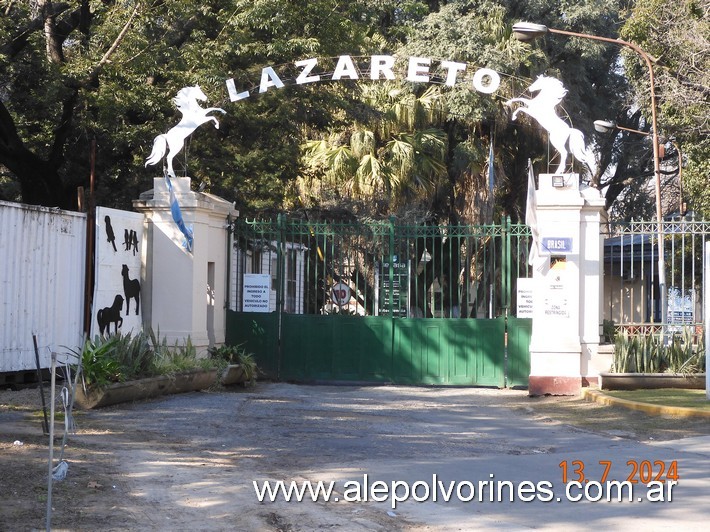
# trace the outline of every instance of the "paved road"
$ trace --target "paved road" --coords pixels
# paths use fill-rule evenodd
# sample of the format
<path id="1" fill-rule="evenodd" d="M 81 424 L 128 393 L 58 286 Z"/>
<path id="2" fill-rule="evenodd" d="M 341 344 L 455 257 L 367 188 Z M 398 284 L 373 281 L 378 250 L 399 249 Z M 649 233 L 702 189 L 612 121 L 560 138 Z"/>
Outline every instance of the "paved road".
<path id="1" fill-rule="evenodd" d="M 706 530 L 710 512 L 710 437 L 668 442 L 646 443 L 589 433 L 568 426 L 536 420 L 516 406 L 525 401 L 525 392 L 486 389 L 318 386 L 261 383 L 253 390 L 230 393 L 193 393 L 88 413 L 84 423 L 96 428 L 113 427 L 116 434 L 112 448 L 123 472 L 118 488 L 138 502 L 133 517 L 134 527 L 147 529 L 256 530 L 310 530 L 318 528 L 340 528 L 344 530 L 468 530 L 519 529 L 570 530 L 610 528 L 617 530 Z M 658 474 L 662 464 L 677 462 L 678 484 L 671 489 L 672 502 L 638 502 L 647 492 L 638 486 L 632 502 L 567 502 L 560 464 L 567 463 L 569 480 L 577 478 L 574 461 L 584 464 L 587 479 L 600 481 L 604 470 L 600 462 L 611 462 L 608 479 L 623 480 L 632 473 L 632 464 L 647 461 L 639 475 Z M 334 494 L 340 502 L 257 502 L 252 481 L 336 481 Z M 364 484 L 365 474 L 370 487 L 378 480 L 391 487 L 395 480 L 417 485 L 417 496 L 421 498 L 440 482 L 436 503 L 430 491 L 427 502 L 405 501 L 392 510 L 392 502 L 347 502 L 355 497 L 353 480 Z M 503 480 L 504 503 L 489 501 L 490 483 Z M 541 488 L 539 501 L 532 490 L 517 491 L 526 482 Z M 514 502 L 507 501 L 509 485 L 516 490 Z M 453 484 L 450 502 L 442 500 Z M 474 487 L 474 501 L 466 502 L 457 499 L 470 497 Z M 485 497 L 477 501 L 481 486 Z M 663 484 L 666 497 L 669 483 Z"/>

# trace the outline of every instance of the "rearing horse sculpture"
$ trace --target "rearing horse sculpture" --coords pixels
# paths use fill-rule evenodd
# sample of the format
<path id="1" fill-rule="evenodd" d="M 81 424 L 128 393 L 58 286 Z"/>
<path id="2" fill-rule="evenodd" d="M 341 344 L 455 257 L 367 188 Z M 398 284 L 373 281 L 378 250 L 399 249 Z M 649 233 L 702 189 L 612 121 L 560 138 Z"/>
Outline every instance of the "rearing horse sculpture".
<path id="1" fill-rule="evenodd" d="M 157 164 L 165 155 L 167 150 L 167 171 L 169 177 L 176 177 L 172 165 L 173 158 L 183 147 L 185 138 L 189 136 L 198 126 L 210 120 L 214 122 L 215 128 L 219 129 L 219 123 L 216 117 L 207 114 L 214 111 L 226 114 L 223 109 L 214 107 L 206 108 L 201 108 L 197 100 L 206 102 L 207 98 L 198 85 L 182 88 L 173 100 L 176 106 L 183 116 L 179 123 L 166 133 L 157 136 L 154 141 L 152 152 L 146 161 L 145 166 Z"/>
<path id="2" fill-rule="evenodd" d="M 559 153 L 561 161 L 555 173 L 560 174 L 565 172 L 567 156 L 570 152 L 579 161 L 587 166 L 590 172 L 594 175 L 596 164 L 594 156 L 586 147 L 583 132 L 571 127 L 556 114 L 555 108 L 567 93 L 562 83 L 554 77 L 538 76 L 535 82 L 529 87 L 528 92 L 539 92 L 533 99 L 519 98 L 514 98 L 506 102 L 506 106 L 516 101 L 525 105 L 515 109 L 511 120 L 515 120 L 520 112 L 524 112 L 536 120 L 549 134 L 549 141 Z"/>

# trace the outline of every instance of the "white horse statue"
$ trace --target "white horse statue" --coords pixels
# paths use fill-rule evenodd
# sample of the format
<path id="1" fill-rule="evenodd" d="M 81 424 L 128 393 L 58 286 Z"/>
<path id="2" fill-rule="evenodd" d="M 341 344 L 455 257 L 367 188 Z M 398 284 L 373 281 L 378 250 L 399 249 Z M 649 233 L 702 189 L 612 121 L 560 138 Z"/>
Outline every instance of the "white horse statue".
<path id="1" fill-rule="evenodd" d="M 515 110 L 511 120 L 515 120 L 520 112 L 524 112 L 536 120 L 549 134 L 549 141 L 560 154 L 560 162 L 556 174 L 565 174 L 567 156 L 570 153 L 580 162 L 586 165 L 592 175 L 595 171 L 596 163 L 594 155 L 586 147 L 583 132 L 572 128 L 556 114 L 555 108 L 567 93 L 562 83 L 553 77 L 539 76 L 528 89 L 529 92 L 539 92 L 533 99 L 515 98 L 507 101 L 505 105 L 511 105 L 514 101 L 524 104 Z"/>
<path id="2" fill-rule="evenodd" d="M 154 141 L 152 152 L 146 161 L 145 166 L 157 164 L 165 155 L 167 150 L 167 171 L 169 177 L 176 177 L 172 165 L 173 158 L 183 147 L 185 139 L 200 125 L 210 120 L 214 122 L 215 128 L 219 129 L 219 123 L 216 117 L 207 114 L 214 111 L 226 114 L 223 109 L 214 107 L 206 108 L 200 107 L 198 101 L 206 101 L 207 97 L 198 85 L 182 88 L 173 100 L 177 108 L 183 116 L 179 123 L 166 133 L 157 136 Z"/>

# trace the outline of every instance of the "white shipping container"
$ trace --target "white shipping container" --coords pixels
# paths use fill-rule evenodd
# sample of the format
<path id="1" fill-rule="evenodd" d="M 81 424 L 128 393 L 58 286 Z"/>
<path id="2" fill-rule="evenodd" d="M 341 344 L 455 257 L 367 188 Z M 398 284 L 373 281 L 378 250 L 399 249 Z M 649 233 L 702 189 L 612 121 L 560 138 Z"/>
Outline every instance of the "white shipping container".
<path id="1" fill-rule="evenodd" d="M 82 344 L 86 229 L 86 214 L 0 201 L 0 373 L 36 369 L 33 334 L 37 336 L 41 367 L 46 368 L 50 365 L 51 352 L 66 353 Z"/>

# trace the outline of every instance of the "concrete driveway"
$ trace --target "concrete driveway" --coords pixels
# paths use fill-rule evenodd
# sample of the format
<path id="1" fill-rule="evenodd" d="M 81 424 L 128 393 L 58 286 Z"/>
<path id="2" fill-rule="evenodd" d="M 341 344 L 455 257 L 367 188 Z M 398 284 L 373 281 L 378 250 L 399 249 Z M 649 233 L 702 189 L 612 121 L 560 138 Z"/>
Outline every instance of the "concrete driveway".
<path id="1" fill-rule="evenodd" d="M 252 389 L 233 392 L 193 393 L 90 412 L 80 419 L 84 430 L 76 438 L 84 445 L 111 452 L 118 472 L 113 491 L 125 511 L 122 526 L 133 529 L 188 530 L 464 530 L 523 529 L 706 530 L 710 512 L 710 436 L 666 442 L 643 442 L 587 432 L 554 422 L 534 419 L 524 404 L 529 400 L 524 391 L 454 388 L 315 386 L 262 383 Z M 280 491 L 273 501 L 258 501 L 257 490 L 263 490 L 267 480 L 276 491 L 278 481 L 334 484 L 328 501 L 287 502 Z M 603 476 L 608 480 L 635 480 L 632 502 L 585 501 L 585 484 L 590 499 L 603 495 Z M 661 482 L 650 495 L 667 499 L 670 481 L 672 501 L 649 502 L 644 484 L 658 477 Z M 580 481 L 581 466 L 586 480 L 566 493 L 563 478 Z"/>

